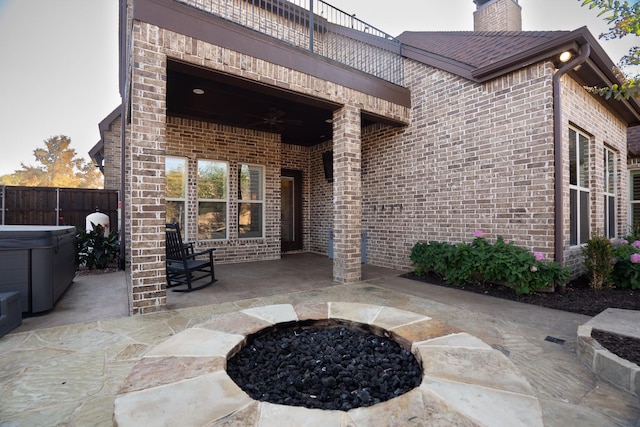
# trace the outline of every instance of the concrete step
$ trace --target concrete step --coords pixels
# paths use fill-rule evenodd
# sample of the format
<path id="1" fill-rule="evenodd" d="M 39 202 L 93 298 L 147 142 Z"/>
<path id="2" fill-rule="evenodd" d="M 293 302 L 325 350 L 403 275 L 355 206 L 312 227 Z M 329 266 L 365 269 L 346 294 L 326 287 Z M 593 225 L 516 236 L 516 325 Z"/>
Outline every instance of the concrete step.
<path id="1" fill-rule="evenodd" d="M 590 335 L 593 329 L 630 337 L 640 339 L 640 311 L 609 308 L 578 328 L 577 345 L 577 352 L 579 360 L 590 368 L 597 375 L 635 396 L 640 396 L 640 366 L 623 359 L 607 350 Z"/>

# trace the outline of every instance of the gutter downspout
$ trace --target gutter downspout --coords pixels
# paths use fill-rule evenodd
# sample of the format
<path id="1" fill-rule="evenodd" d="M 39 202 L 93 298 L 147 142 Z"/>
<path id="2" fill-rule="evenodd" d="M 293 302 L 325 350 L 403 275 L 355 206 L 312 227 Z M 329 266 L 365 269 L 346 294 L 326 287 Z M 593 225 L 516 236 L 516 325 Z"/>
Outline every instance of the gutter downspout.
<path id="1" fill-rule="evenodd" d="M 554 127 L 553 131 L 554 135 L 554 168 L 555 182 L 554 207 L 555 211 L 554 228 L 554 256 L 555 260 L 558 264 L 563 265 L 564 259 L 563 223 L 564 219 L 563 210 L 563 165 L 562 124 L 562 102 L 560 78 L 570 70 L 583 63 L 587 60 L 591 52 L 591 46 L 587 43 L 581 47 L 579 56 L 561 67 L 553 76 L 553 91 Z"/>
<path id="2" fill-rule="evenodd" d="M 122 99 L 121 112 L 121 154 L 120 165 L 121 169 L 120 174 L 120 218 L 119 231 L 120 249 L 119 270 L 125 270 L 126 266 L 126 259 L 125 255 L 126 251 L 126 217 L 125 184 L 126 170 L 125 172 L 126 158 L 125 150 L 126 132 L 126 114 L 127 110 L 126 105 L 126 99 Z"/>
<path id="3" fill-rule="evenodd" d="M 119 33 L 120 41 L 119 45 L 120 65 L 120 83 L 121 107 L 120 113 L 121 123 L 120 148 L 121 149 L 120 164 L 120 197 L 119 195 L 120 211 L 119 238 L 120 244 L 119 269 L 123 271 L 126 269 L 126 203 L 125 196 L 126 187 L 125 183 L 126 173 L 126 155 L 125 150 L 126 146 L 127 114 L 129 78 L 127 74 L 129 61 L 129 51 L 126 46 L 129 10 L 127 0 L 120 0 L 119 5 Z M 123 63 L 122 57 L 125 52 L 127 55 Z M 129 308 L 131 313 L 131 302 L 129 302 Z M 130 295 L 129 300 L 132 300 Z"/>

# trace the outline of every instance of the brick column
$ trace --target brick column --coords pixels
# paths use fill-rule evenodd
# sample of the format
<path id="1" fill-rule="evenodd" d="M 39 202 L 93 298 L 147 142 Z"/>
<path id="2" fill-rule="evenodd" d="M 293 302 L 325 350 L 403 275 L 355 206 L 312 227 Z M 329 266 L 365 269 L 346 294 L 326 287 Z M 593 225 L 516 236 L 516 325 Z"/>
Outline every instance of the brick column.
<path id="1" fill-rule="evenodd" d="M 361 125 L 360 110 L 356 107 L 347 105 L 333 113 L 333 156 L 334 182 L 333 186 L 334 214 L 334 240 L 333 277 L 336 282 L 343 283 L 354 283 L 361 280 L 361 251 L 360 246 L 361 238 L 362 202 L 361 177 Z"/>
<path id="2" fill-rule="evenodd" d="M 131 93 L 131 123 L 127 151 L 129 172 L 127 198 L 127 214 L 130 226 L 130 245 L 129 250 L 130 272 L 130 310 L 132 315 L 157 311 L 166 306 L 165 265 L 165 166 L 166 134 L 166 56 L 162 53 L 161 44 L 156 27 L 147 24 L 135 22 L 133 33 L 134 43 L 132 52 Z"/>

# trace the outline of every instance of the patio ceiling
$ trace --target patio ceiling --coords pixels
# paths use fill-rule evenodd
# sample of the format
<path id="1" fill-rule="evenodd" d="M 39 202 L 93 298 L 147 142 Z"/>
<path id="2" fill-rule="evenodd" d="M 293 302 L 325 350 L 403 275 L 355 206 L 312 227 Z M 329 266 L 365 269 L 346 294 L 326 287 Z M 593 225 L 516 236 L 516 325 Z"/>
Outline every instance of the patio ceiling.
<path id="1" fill-rule="evenodd" d="M 260 131 L 279 133 L 283 143 L 307 146 L 312 146 L 331 139 L 333 126 L 331 121 L 334 111 L 342 105 L 281 89 L 269 85 L 171 60 L 167 64 L 167 115 L 189 118 Z M 369 118 L 363 117 L 363 126 L 373 123 Z M 201 89 L 205 93 L 195 94 L 194 89 Z"/>

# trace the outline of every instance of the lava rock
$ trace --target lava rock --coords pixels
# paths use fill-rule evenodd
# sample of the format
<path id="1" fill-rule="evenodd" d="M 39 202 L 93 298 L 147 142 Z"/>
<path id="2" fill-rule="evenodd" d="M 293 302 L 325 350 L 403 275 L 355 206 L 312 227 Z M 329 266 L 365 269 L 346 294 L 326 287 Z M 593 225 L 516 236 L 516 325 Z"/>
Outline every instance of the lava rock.
<path id="1" fill-rule="evenodd" d="M 295 327 L 258 336 L 248 345 L 243 348 L 227 362 L 227 374 L 250 396 L 256 400 L 286 405 L 347 411 L 354 408 L 370 406 L 404 394 L 420 384 L 422 377 L 421 367 L 411 353 L 392 340 L 372 334 L 343 327 Z"/>

